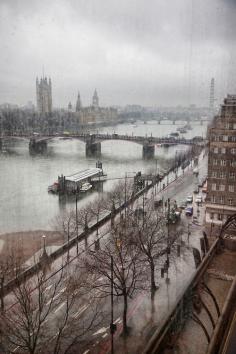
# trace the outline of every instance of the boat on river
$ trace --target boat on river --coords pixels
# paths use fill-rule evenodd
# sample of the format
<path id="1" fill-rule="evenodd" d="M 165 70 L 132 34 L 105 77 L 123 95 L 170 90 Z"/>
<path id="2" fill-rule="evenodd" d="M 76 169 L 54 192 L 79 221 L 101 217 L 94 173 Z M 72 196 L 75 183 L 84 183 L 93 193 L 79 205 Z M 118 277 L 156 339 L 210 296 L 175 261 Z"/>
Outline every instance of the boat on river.
<path id="1" fill-rule="evenodd" d="M 187 130 L 184 128 L 180 128 L 178 129 L 181 134 L 183 134 L 187 133 Z"/>
<path id="2" fill-rule="evenodd" d="M 179 133 L 177 132 L 173 132 L 169 134 L 171 135 L 169 136 L 175 137 L 179 137 Z"/>
<path id="3" fill-rule="evenodd" d="M 79 192 L 83 192 L 82 193 L 89 191 L 92 187 L 92 185 L 90 183 L 86 182 L 87 183 L 83 183 L 80 188 Z"/>

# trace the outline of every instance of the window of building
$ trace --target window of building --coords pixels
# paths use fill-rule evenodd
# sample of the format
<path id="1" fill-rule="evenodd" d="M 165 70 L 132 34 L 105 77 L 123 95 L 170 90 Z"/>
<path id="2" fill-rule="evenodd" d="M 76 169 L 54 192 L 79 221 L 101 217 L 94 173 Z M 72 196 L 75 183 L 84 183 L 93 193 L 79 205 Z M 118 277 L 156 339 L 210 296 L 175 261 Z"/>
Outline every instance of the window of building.
<path id="1" fill-rule="evenodd" d="M 231 154 L 236 154 L 236 148 L 233 148 L 230 150 Z"/>
<path id="2" fill-rule="evenodd" d="M 218 153 L 218 148 L 216 146 L 214 149 L 214 153 Z"/>
<path id="3" fill-rule="evenodd" d="M 226 160 L 221 160 L 220 162 L 221 166 L 226 166 Z"/>
<path id="4" fill-rule="evenodd" d="M 228 199 L 229 205 L 232 205 L 233 203 L 233 199 L 231 198 Z"/>
<path id="5" fill-rule="evenodd" d="M 217 159 L 213 159 L 213 165 L 217 165 Z"/>
<path id="6" fill-rule="evenodd" d="M 226 142 L 228 141 L 228 136 L 227 135 L 223 135 L 223 141 Z"/>
<path id="7" fill-rule="evenodd" d="M 231 136 L 231 142 L 236 142 L 236 136 Z"/>
<path id="8" fill-rule="evenodd" d="M 231 179 L 235 179 L 235 172 L 230 172 L 229 175 L 230 180 Z"/>
<path id="9" fill-rule="evenodd" d="M 212 203 L 216 203 L 216 198 L 213 194 L 213 196 L 211 196 L 211 201 Z"/>
<path id="10" fill-rule="evenodd" d="M 224 204 L 224 196 L 220 196 L 220 199 L 219 200 L 220 204 Z"/>
<path id="11" fill-rule="evenodd" d="M 229 185 L 228 188 L 229 192 L 234 192 L 234 185 Z"/>
<path id="12" fill-rule="evenodd" d="M 224 154 L 226 153 L 226 148 L 222 147 L 224 148 L 221 148 L 221 153 Z"/>
<path id="13" fill-rule="evenodd" d="M 217 216 L 218 220 L 222 221 L 223 219 L 223 215 L 222 214 L 218 214 Z"/>
<path id="14" fill-rule="evenodd" d="M 233 123 L 233 129 L 236 129 L 236 123 Z"/>
<path id="15" fill-rule="evenodd" d="M 225 126 L 226 129 L 230 129 L 230 123 L 226 123 Z"/>
<path id="16" fill-rule="evenodd" d="M 217 172 L 216 171 L 212 171 L 212 176 L 213 178 L 217 178 Z"/>
<path id="17" fill-rule="evenodd" d="M 220 184 L 219 187 L 219 191 L 225 191 L 225 185 Z"/>
<path id="18" fill-rule="evenodd" d="M 219 178 L 223 179 L 226 178 L 226 173 L 222 171 L 220 171 L 219 174 Z"/>
<path id="19" fill-rule="evenodd" d="M 231 168 L 232 167 L 236 167 L 236 161 L 235 160 L 231 160 L 230 163 Z"/>
<path id="20" fill-rule="evenodd" d="M 216 183 L 212 183 L 212 189 L 211 187 L 212 191 L 216 191 Z"/>
<path id="21" fill-rule="evenodd" d="M 216 135 L 212 135 L 212 141 L 213 141 L 217 142 L 221 140 L 221 136 Z"/>
<path id="22" fill-rule="evenodd" d="M 214 218 L 214 213 L 210 213 L 210 219 L 213 220 Z"/>

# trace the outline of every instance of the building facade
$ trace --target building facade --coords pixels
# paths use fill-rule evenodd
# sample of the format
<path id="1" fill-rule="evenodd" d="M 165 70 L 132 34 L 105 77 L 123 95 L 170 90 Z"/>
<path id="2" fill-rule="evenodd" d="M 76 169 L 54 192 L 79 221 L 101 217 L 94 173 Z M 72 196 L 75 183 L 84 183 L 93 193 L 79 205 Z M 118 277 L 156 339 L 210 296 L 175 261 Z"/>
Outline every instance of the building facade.
<path id="1" fill-rule="evenodd" d="M 212 124 L 209 128 L 208 132 L 209 146 L 208 169 L 207 198 L 206 196 L 206 230 L 209 235 L 219 236 L 222 224 L 226 221 L 228 217 L 236 212 L 236 95 L 228 95 L 221 107 L 220 113 L 213 120 Z"/>
<path id="2" fill-rule="evenodd" d="M 76 104 L 75 114 L 79 122 L 79 124 L 84 125 L 94 124 L 113 123 L 117 120 L 118 114 L 117 109 L 110 107 L 100 107 L 99 104 L 99 99 L 98 94 L 96 88 L 95 90 L 92 99 L 91 106 L 83 107 L 81 102 L 80 93 L 78 93 Z"/>
<path id="3" fill-rule="evenodd" d="M 52 88 L 51 79 L 47 80 L 47 77 L 44 77 L 39 80 L 40 79 L 36 78 L 36 94 L 37 106 L 37 110 L 39 114 L 47 114 L 52 112 Z"/>

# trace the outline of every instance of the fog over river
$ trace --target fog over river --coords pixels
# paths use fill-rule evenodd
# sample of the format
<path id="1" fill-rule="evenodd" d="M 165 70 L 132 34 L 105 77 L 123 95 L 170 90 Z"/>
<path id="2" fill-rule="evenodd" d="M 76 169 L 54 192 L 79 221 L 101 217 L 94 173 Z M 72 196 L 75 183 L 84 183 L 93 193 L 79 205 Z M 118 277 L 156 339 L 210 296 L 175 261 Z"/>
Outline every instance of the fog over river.
<path id="1" fill-rule="evenodd" d="M 39 229 L 50 230 L 54 228 L 54 220 L 56 216 L 66 209 L 75 207 L 74 201 L 60 201 L 57 195 L 48 194 L 47 189 L 50 184 L 57 180 L 57 176 L 61 174 L 68 175 L 75 173 L 90 167 L 95 167 L 97 158 L 86 158 L 85 153 L 85 144 L 77 140 L 64 140 L 56 138 L 48 142 L 47 154 L 33 156 L 29 155 L 28 140 L 14 138 L 4 141 L 4 148 L 0 155 L 0 184 L 1 188 L 0 199 L 0 234 L 8 232 Z M 111 178 L 129 176 L 133 176 L 133 172 L 146 172 L 163 167 L 163 159 L 175 156 L 175 151 L 186 149 L 186 146 L 174 146 L 169 148 L 155 147 L 155 158 L 150 160 L 142 160 L 142 146 L 133 142 L 121 141 L 104 141 L 101 148 L 102 152 L 101 159 L 104 171 L 108 176 L 108 180 L 104 184 L 103 188 L 105 192 L 111 189 L 117 181 Z M 116 126 L 99 128 L 99 132 L 110 133 L 142 135 L 165 136 L 174 131 L 180 126 L 184 126 L 184 122 L 174 124 L 166 122 L 159 125 L 154 121 L 150 121 L 146 124 L 139 122 L 132 124 L 121 124 Z M 188 138 L 198 135 L 205 136 L 206 126 L 193 123 L 192 128 L 184 136 Z M 80 200 L 78 204 L 79 207 L 92 200 L 98 193 L 94 191 Z"/>

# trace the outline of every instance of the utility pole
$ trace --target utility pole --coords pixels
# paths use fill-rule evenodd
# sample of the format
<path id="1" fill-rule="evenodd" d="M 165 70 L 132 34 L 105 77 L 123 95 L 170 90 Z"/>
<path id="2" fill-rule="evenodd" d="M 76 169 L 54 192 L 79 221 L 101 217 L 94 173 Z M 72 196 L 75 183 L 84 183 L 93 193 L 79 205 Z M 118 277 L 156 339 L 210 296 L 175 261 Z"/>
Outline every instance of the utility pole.
<path id="1" fill-rule="evenodd" d="M 126 208 L 127 196 L 127 189 L 126 191 L 127 185 L 127 171 L 125 174 L 125 221 L 126 223 L 127 212 Z"/>
<path id="2" fill-rule="evenodd" d="M 77 256 L 78 254 L 78 211 L 77 204 L 78 200 L 77 193 L 76 194 L 76 235 L 77 239 L 76 248 Z"/>
<path id="3" fill-rule="evenodd" d="M 191 232 L 190 231 L 190 223 L 188 223 L 188 248 L 189 246 L 189 240 Z"/>
<path id="4" fill-rule="evenodd" d="M 167 254 L 166 265 L 167 273 L 166 282 L 168 285 L 170 281 L 169 276 L 169 255 L 170 251 L 169 240 L 169 230 L 170 214 L 170 200 L 168 197 L 167 202 L 168 206 L 166 207 L 168 207 L 167 212 Z"/>
<path id="5" fill-rule="evenodd" d="M 113 313 L 114 307 L 113 290 L 113 285 L 114 269 L 113 260 L 113 256 L 111 256 L 111 321 L 110 325 L 111 341 L 111 354 L 114 354 L 114 334 L 116 330 L 116 324 L 113 323 L 114 319 L 114 311 Z"/>

